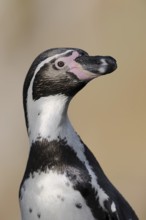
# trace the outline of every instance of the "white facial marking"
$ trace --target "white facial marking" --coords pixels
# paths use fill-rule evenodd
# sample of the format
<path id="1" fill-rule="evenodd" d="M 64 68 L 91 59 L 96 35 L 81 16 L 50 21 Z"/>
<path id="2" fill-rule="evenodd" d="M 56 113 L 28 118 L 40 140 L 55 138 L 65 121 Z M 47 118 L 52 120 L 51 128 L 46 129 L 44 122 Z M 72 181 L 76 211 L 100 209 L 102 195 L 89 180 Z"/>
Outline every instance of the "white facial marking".
<path id="1" fill-rule="evenodd" d="M 39 174 L 35 172 L 33 178 L 31 177 L 24 182 L 25 186 L 25 190 L 21 190 L 22 197 L 20 201 L 20 205 L 21 209 L 22 217 L 23 220 L 32 220 L 37 219 L 38 212 L 40 214 L 41 220 L 75 220 L 73 219 L 80 220 L 82 219 L 87 220 L 95 220 L 89 207 L 87 206 L 85 201 L 80 192 L 74 189 L 72 184 L 65 174 L 59 174 L 51 171 L 47 171 L 49 172 Z M 77 208 L 76 204 L 80 204 L 81 208 Z"/>
<path id="2" fill-rule="evenodd" d="M 105 73 L 107 69 L 108 63 L 104 60 L 106 59 L 101 59 L 102 65 L 101 63 L 101 67 L 97 70 L 101 73 Z"/>
<path id="3" fill-rule="evenodd" d="M 32 80 L 31 79 L 31 83 L 33 83 L 35 76 L 42 67 L 47 63 L 48 63 L 55 58 L 59 57 L 68 53 L 72 51 L 73 50 L 68 50 L 64 52 L 53 56 L 51 57 L 49 57 L 44 60 L 40 63 L 39 64 L 36 69 Z"/>

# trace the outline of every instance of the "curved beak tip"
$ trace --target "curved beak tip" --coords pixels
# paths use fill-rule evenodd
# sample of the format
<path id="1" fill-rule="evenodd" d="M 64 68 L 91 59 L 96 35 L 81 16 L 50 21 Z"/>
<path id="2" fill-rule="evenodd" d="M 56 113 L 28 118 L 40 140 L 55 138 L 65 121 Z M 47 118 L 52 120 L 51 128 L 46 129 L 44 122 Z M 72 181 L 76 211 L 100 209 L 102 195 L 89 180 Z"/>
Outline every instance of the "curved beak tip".
<path id="1" fill-rule="evenodd" d="M 117 69 L 117 63 L 115 59 L 113 57 L 109 56 L 104 56 L 106 57 L 101 58 L 101 67 L 99 67 L 99 74 L 104 75 L 112 72 Z M 100 71 L 101 70 L 103 71 Z"/>

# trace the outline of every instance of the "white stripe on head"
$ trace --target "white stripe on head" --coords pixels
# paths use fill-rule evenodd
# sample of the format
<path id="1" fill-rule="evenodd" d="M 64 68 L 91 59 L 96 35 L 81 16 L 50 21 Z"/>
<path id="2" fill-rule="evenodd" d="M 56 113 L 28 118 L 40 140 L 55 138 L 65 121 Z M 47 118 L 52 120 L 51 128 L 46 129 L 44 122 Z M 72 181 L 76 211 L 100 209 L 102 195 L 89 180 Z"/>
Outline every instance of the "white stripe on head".
<path id="1" fill-rule="evenodd" d="M 33 82 L 36 75 L 43 66 L 48 63 L 55 58 L 59 57 L 68 53 L 74 50 L 66 50 L 68 51 L 58 54 L 57 54 L 53 56 L 47 58 L 40 63 L 38 65 L 36 68 L 35 73 L 34 71 L 34 75 L 31 81 L 31 84 Z"/>

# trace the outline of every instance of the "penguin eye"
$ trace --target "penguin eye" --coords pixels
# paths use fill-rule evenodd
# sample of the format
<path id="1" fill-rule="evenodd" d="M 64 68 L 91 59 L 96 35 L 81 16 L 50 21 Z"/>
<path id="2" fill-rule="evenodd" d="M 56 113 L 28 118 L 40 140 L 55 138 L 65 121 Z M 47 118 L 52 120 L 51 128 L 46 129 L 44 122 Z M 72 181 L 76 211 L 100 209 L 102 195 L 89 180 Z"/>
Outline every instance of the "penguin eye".
<path id="1" fill-rule="evenodd" d="M 59 69 L 63 68 L 65 65 L 66 64 L 62 61 L 58 61 L 57 63 L 56 61 L 56 67 Z"/>

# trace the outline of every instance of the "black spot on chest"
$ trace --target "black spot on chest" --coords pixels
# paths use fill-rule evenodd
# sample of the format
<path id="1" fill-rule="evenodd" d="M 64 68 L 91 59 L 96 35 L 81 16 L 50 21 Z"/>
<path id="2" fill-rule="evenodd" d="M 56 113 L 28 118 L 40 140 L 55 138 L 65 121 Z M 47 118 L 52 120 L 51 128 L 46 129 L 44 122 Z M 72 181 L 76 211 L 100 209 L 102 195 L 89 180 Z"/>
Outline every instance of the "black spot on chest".
<path id="1" fill-rule="evenodd" d="M 82 208 L 82 204 L 80 203 L 76 203 L 75 206 L 79 209 L 81 209 Z"/>
<path id="2" fill-rule="evenodd" d="M 32 213 L 32 208 L 29 208 L 29 213 Z"/>
<path id="3" fill-rule="evenodd" d="M 42 218 L 41 217 L 41 214 L 39 212 L 37 215 L 38 219 Z"/>

